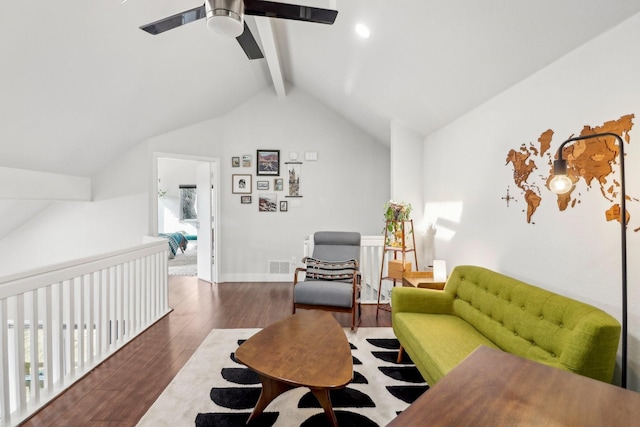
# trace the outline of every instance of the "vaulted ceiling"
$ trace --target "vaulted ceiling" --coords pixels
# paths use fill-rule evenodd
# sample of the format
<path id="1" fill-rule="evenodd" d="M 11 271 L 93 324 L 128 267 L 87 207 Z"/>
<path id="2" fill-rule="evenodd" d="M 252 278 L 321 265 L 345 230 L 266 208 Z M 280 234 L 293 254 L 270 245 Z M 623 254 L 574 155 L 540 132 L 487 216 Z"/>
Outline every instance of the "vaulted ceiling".
<path id="1" fill-rule="evenodd" d="M 152 136 L 225 114 L 272 84 L 274 67 L 264 59 L 249 61 L 236 41 L 209 33 L 203 19 L 153 37 L 140 30 L 139 26 L 202 4 L 202 0 L 67 0 L 63 1 L 3 0 L 0 6 L 0 166 L 90 176 L 128 148 Z M 629 17 L 640 12 L 638 0 L 520 0 L 336 0 L 297 0 L 289 2 L 339 10 L 334 26 L 272 19 L 272 35 L 258 30 L 253 16 L 246 19 L 260 45 L 275 45 L 279 53 L 277 60 L 284 81 L 308 92 L 383 143 L 389 142 L 389 123 L 394 119 L 426 136 Z M 360 38 L 353 29 L 357 23 L 364 23 L 372 30 L 369 39 Z"/>

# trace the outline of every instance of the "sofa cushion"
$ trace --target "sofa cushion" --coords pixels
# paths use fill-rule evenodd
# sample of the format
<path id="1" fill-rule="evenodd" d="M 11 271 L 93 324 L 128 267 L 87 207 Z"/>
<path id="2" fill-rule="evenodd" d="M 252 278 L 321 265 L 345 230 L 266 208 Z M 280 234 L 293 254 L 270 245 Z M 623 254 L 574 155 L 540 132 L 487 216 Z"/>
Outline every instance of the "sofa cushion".
<path id="1" fill-rule="evenodd" d="M 602 341 L 597 344 L 606 349 L 616 348 L 619 335 L 619 325 L 617 321 L 597 308 L 528 284 L 496 272 L 478 267 L 459 266 L 452 273 L 445 290 L 454 295 L 453 310 L 455 314 L 471 324 L 503 350 L 516 355 L 574 372 L 590 372 L 590 376 L 604 380 L 611 377 L 613 367 L 603 364 L 600 354 L 587 346 L 576 344 Z"/>
<path id="2" fill-rule="evenodd" d="M 457 266 L 452 272 L 443 291 L 402 288 L 394 288 L 392 294 L 392 322 L 394 331 L 403 347 L 412 358 L 425 379 L 432 385 L 479 345 L 498 348 L 516 355 L 603 381 L 612 382 L 620 331 L 620 323 L 605 312 L 583 303 L 522 282 L 518 280 L 484 268 L 475 266 Z"/>
<path id="3" fill-rule="evenodd" d="M 484 345 L 493 348 L 500 348 L 479 332 L 467 322 L 454 315 L 430 314 L 403 312 L 397 314 L 393 319 L 394 332 L 416 365 L 423 376 L 427 373 L 424 379 L 430 384 L 434 384 L 442 377 L 456 366 L 480 345 Z M 428 349 L 428 351 L 416 351 L 416 349 Z"/>

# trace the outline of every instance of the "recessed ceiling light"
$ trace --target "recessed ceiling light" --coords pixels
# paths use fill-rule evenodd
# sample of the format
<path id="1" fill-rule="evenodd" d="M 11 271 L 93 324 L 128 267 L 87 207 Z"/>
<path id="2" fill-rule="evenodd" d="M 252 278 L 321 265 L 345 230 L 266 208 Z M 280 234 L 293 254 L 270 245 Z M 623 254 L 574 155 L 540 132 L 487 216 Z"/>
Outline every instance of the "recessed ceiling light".
<path id="1" fill-rule="evenodd" d="M 355 30 L 358 35 L 363 38 L 369 38 L 370 36 L 370 31 L 368 27 L 365 25 L 360 23 L 356 25 Z"/>

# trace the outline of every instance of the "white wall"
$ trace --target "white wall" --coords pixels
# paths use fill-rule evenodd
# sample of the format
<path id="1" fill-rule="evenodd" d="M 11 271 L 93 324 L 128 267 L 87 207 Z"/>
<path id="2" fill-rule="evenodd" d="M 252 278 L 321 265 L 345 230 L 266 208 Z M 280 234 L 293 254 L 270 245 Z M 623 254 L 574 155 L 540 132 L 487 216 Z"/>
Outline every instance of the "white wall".
<path id="1" fill-rule="evenodd" d="M 416 244 L 416 254 L 409 254 L 408 260 L 415 264 L 413 255 L 417 255 L 418 263 L 418 269 L 423 270 L 432 265 L 432 252 L 425 243 L 425 231 L 427 226 L 423 218 L 423 176 L 424 170 L 422 161 L 423 153 L 423 138 L 418 133 L 396 120 L 392 120 L 390 130 L 390 166 L 391 200 L 410 203 L 412 207 L 411 218 L 414 223 L 414 236 Z M 415 265 L 411 268 L 416 269 Z"/>
<path id="2" fill-rule="evenodd" d="M 555 131 L 551 151 L 555 151 L 562 141 L 573 135 L 578 135 L 584 125 L 595 126 L 631 113 L 636 115 L 636 124 L 630 134 L 632 142 L 624 147 L 627 154 L 627 193 L 635 198 L 626 206 L 632 217 L 628 232 L 629 292 L 629 387 L 640 390 L 640 309 L 637 304 L 640 297 L 640 232 L 633 230 L 640 227 L 640 134 L 637 122 L 640 118 L 640 57 L 632 54 L 640 43 L 640 16 L 639 14 L 553 64 L 439 131 L 425 138 L 424 160 L 425 176 L 424 180 L 425 214 L 431 221 L 437 218 L 436 257 L 445 259 L 449 265 L 474 264 L 488 267 L 528 282 L 600 307 L 620 319 L 621 307 L 620 228 L 618 222 L 605 222 L 604 211 L 611 206 L 603 199 L 597 186 L 588 191 L 583 185 L 580 189 L 582 202 L 562 212 L 557 209 L 554 195 L 545 188 L 541 188 L 542 202 L 533 218 L 535 224 L 527 224 L 525 214 L 526 204 L 513 181 L 511 165 L 505 164 L 507 152 L 523 144 L 535 141 L 547 128 Z M 507 204 L 503 198 L 508 187 L 516 200 Z M 549 175 L 549 165 L 540 161 L 540 173 Z"/>
<path id="3" fill-rule="evenodd" d="M 13 212 L 4 210 L 8 218 L 2 217 L 6 224 L 13 222 L 14 226 L 6 232 L 0 243 L 6 250 L 0 258 L 0 277 L 28 270 L 33 268 L 98 254 L 139 244 L 145 232 L 140 232 L 147 226 L 148 206 L 147 179 L 141 179 L 151 174 L 144 155 L 146 151 L 144 143 L 108 167 L 106 171 L 91 180 L 91 193 L 93 201 L 64 201 L 46 202 L 39 200 L 3 200 L 0 206 L 14 207 Z M 80 199 L 87 199 L 89 179 L 44 173 L 45 180 L 52 178 L 57 198 L 73 199 L 72 194 L 81 194 Z M 41 188 L 52 188 L 50 183 L 44 183 Z M 30 216 L 24 221 L 16 220 L 22 216 Z M 44 193 L 37 197 L 48 198 Z M 64 191 L 66 181 L 70 186 Z M 32 184 L 37 186 L 37 181 L 31 180 Z"/>
<path id="4" fill-rule="evenodd" d="M 156 212 L 149 208 L 157 202 L 156 183 L 154 179 L 154 153 L 161 153 L 221 159 L 219 263 L 221 281 L 284 280 L 281 276 L 268 275 L 268 260 L 301 260 L 304 237 L 318 230 L 355 230 L 365 235 L 380 234 L 383 227 L 383 205 L 389 198 L 389 149 L 299 89 L 293 88 L 280 100 L 270 87 L 225 116 L 162 135 L 141 143 L 109 165 L 92 179 L 93 202 L 80 203 L 60 202 L 1 241 L 12 248 L 11 255 L 0 260 L 0 276 L 18 272 L 23 269 L 77 257 L 76 249 L 86 255 L 94 252 L 94 245 L 102 245 L 106 251 L 139 243 L 143 235 L 155 232 Z M 277 149 L 281 151 L 281 162 L 288 160 L 290 152 L 297 152 L 302 160 L 306 151 L 318 152 L 318 161 L 303 162 L 300 207 L 289 206 L 288 212 L 258 213 L 255 164 L 257 149 Z M 253 204 L 240 204 L 240 195 L 231 193 L 231 177 L 233 173 L 253 174 Z M 231 157 L 251 154 L 253 162 L 250 168 L 231 168 Z M 60 250 L 62 241 L 73 249 Z M 273 177 L 268 177 L 271 194 L 273 190 Z M 279 200 L 284 200 L 284 192 L 277 192 Z"/>
<path id="5" fill-rule="evenodd" d="M 220 158 L 222 163 L 221 172 L 220 264 L 221 281 L 269 280 L 274 278 L 266 274 L 269 260 L 301 260 L 304 237 L 318 230 L 356 230 L 364 235 L 379 234 L 383 228 L 382 207 L 389 197 L 389 148 L 385 147 L 301 90 L 292 87 L 285 98 L 277 98 L 270 87 L 224 117 L 215 119 L 157 137 L 149 141 L 149 150 L 153 152 L 174 153 Z M 302 162 L 300 208 L 293 207 L 293 199 L 284 198 L 285 192 L 273 192 L 273 177 L 256 177 L 256 149 L 278 149 L 281 156 L 281 177 L 286 179 L 283 162 L 289 160 L 289 152 L 296 152 Z M 269 193 L 277 193 L 278 200 L 289 200 L 289 212 L 258 213 L 258 194 L 264 192 L 256 190 L 257 178 L 269 180 Z M 240 194 L 232 194 L 231 174 L 249 174 L 253 175 L 252 204 L 246 205 L 240 204 Z M 251 167 L 231 168 L 231 157 L 252 155 Z M 304 161 L 304 154 L 308 151 L 318 152 L 318 161 Z"/>
<path id="6" fill-rule="evenodd" d="M 56 201 L 64 200 L 71 201 L 86 201 L 91 200 L 91 182 L 89 178 L 42 172 L 14 168 L 0 167 L 0 218 L 0 241 Z"/>
<path id="7" fill-rule="evenodd" d="M 0 182 L 12 184 L 0 186 L 0 199 L 41 200 L 90 200 L 91 196 L 91 183 L 90 178 L 12 168 L 0 167 Z"/>
<path id="8" fill-rule="evenodd" d="M 197 230 L 195 221 L 180 221 L 180 212 L 179 185 L 196 185 L 196 168 L 199 162 L 188 160 L 165 158 L 158 158 L 158 185 L 165 193 L 163 196 L 158 198 L 158 233 L 169 233 L 183 231 L 193 235 L 197 235 Z"/>
<path id="9" fill-rule="evenodd" d="M 54 264 L 65 261 L 86 257 L 140 244 L 142 240 L 141 230 L 146 226 L 145 221 L 148 210 L 145 194 L 134 194 L 93 202 L 55 202 L 26 223 L 5 237 L 1 243 L 5 250 L 0 258 L 0 277 L 28 270 L 32 268 Z"/>

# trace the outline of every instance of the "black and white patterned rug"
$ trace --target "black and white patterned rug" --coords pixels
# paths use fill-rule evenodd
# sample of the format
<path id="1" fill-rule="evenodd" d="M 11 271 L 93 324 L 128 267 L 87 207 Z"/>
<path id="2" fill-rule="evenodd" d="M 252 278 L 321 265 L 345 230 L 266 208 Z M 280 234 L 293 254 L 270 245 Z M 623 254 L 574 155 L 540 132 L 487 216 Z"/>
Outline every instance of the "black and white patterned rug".
<path id="1" fill-rule="evenodd" d="M 235 360 L 234 353 L 239 345 L 260 329 L 218 329 L 212 331 L 187 363 L 139 422 L 138 426 L 168 426 L 227 427 L 244 426 L 259 397 L 261 385 L 256 374 Z M 399 345 L 390 328 L 360 328 L 354 332 L 347 328 L 345 332 L 351 345 L 354 365 L 354 380 L 344 389 L 331 392 L 331 400 L 340 426 L 384 426 L 429 388 L 409 358 L 397 365 L 396 360 Z M 277 397 L 251 426 L 278 427 L 303 427 L 326 426 L 327 422 L 324 412 L 315 398 L 307 388 L 295 388 Z"/>

